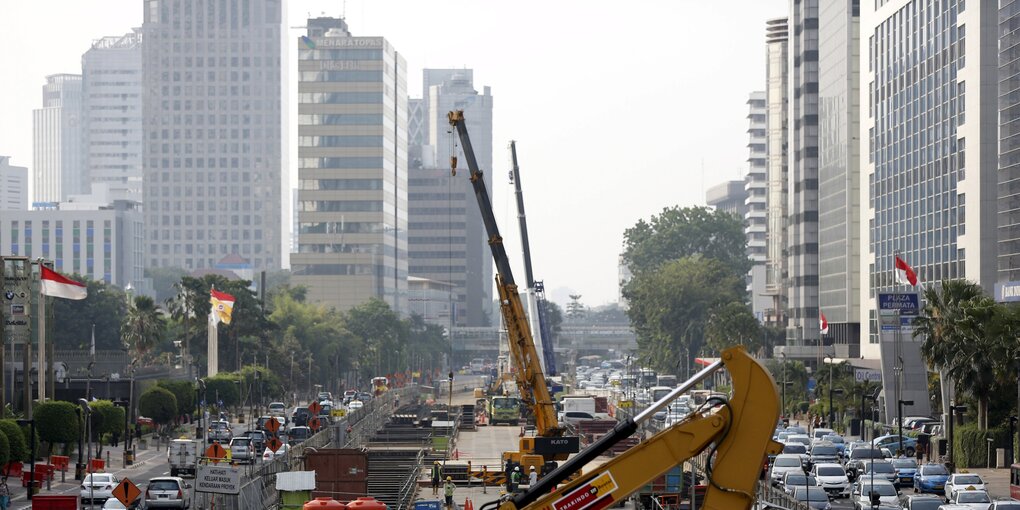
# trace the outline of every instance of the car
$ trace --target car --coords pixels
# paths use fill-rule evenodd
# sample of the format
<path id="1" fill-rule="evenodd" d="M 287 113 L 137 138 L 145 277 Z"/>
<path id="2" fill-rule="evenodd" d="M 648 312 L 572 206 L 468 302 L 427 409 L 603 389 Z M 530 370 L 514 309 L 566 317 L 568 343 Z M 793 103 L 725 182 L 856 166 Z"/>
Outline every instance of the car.
<path id="1" fill-rule="evenodd" d="M 144 493 L 144 508 L 148 509 L 159 508 L 189 509 L 191 505 L 191 497 L 190 493 L 191 485 L 186 483 L 181 477 L 156 477 L 149 480 Z"/>
<path id="2" fill-rule="evenodd" d="M 788 443 L 793 442 L 802 443 L 810 452 L 812 442 L 811 438 L 805 434 L 792 434 L 787 437 L 786 442 Z"/>
<path id="3" fill-rule="evenodd" d="M 228 422 L 226 421 L 220 420 L 211 422 L 207 430 L 207 441 L 211 443 L 218 440 L 221 444 L 226 444 L 232 439 L 233 435 Z"/>
<path id="4" fill-rule="evenodd" d="M 141 502 L 141 498 L 137 498 L 128 506 L 123 505 L 117 498 L 111 497 L 105 502 L 101 508 L 104 510 L 137 510 Z"/>
<path id="5" fill-rule="evenodd" d="M 311 416 L 311 411 L 306 407 L 295 407 L 291 413 L 291 421 L 292 425 L 297 426 L 307 426 L 307 423 Z"/>
<path id="6" fill-rule="evenodd" d="M 896 471 L 897 478 L 895 484 L 900 487 L 907 486 L 912 487 L 914 477 L 919 466 L 914 458 L 896 458 L 891 461 L 893 467 Z"/>
<path id="7" fill-rule="evenodd" d="M 360 400 L 352 400 L 348 405 L 348 411 L 351 412 L 358 410 L 364 407 L 364 403 Z"/>
<path id="8" fill-rule="evenodd" d="M 866 510 L 871 508 L 871 503 L 870 496 L 872 492 L 879 496 L 879 502 L 883 504 L 897 505 L 898 503 L 900 494 L 892 483 L 886 480 L 876 478 L 873 483 L 868 479 L 862 478 L 855 484 L 851 494 L 851 500 L 855 510 Z"/>
<path id="9" fill-rule="evenodd" d="M 288 432 L 288 443 L 291 445 L 295 445 L 300 443 L 311 437 L 312 433 L 310 428 L 306 426 L 298 426 L 296 427 L 292 427 Z"/>
<path id="10" fill-rule="evenodd" d="M 779 454 L 776 458 L 772 465 L 770 477 L 773 485 L 778 485 L 784 474 L 787 472 L 804 473 L 800 455 L 796 454 Z"/>
<path id="11" fill-rule="evenodd" d="M 852 478 L 855 479 L 863 470 L 863 464 L 865 460 L 880 459 L 884 459 L 882 452 L 877 449 L 873 449 L 867 446 L 855 446 L 850 452 L 846 460 L 845 467 Z"/>
<path id="12" fill-rule="evenodd" d="M 949 477 L 949 473 L 947 469 L 944 465 L 935 463 L 928 463 L 920 466 L 915 473 L 913 484 L 914 491 L 922 493 L 944 493 L 945 484 Z"/>
<path id="13" fill-rule="evenodd" d="M 274 453 L 270 448 L 266 448 L 262 454 L 262 461 L 268 461 L 285 456 L 289 451 L 290 447 L 288 443 L 283 443 Z"/>
<path id="14" fill-rule="evenodd" d="M 839 463 L 815 463 L 811 469 L 811 474 L 815 476 L 823 489 L 833 497 L 841 497 L 849 495 L 849 479 L 844 468 Z"/>
<path id="15" fill-rule="evenodd" d="M 859 479 L 871 481 L 873 471 L 875 479 L 882 478 L 895 485 L 898 479 L 897 472 L 890 461 L 884 460 L 872 460 L 863 461 L 863 468 L 860 472 Z"/>
<path id="16" fill-rule="evenodd" d="M 804 427 L 799 425 L 792 425 L 787 427 L 787 431 L 793 434 L 801 434 L 806 435 L 808 430 Z"/>
<path id="17" fill-rule="evenodd" d="M 581 421 L 591 421 L 596 419 L 591 413 L 580 411 L 567 411 L 563 416 L 561 421 L 566 424 L 576 428 Z"/>
<path id="18" fill-rule="evenodd" d="M 828 495 L 824 489 L 820 487 L 801 487 L 795 487 L 792 495 L 794 499 L 802 503 L 806 503 L 807 507 L 813 510 L 830 510 L 831 506 Z"/>
<path id="19" fill-rule="evenodd" d="M 253 463 L 256 457 L 251 437 L 246 436 L 239 436 L 231 439 L 229 446 L 232 461 L 236 463 Z"/>
<path id="20" fill-rule="evenodd" d="M 987 491 L 981 490 L 959 489 L 954 492 L 954 497 L 949 500 L 949 504 L 960 505 L 966 508 L 981 510 L 987 510 L 991 501 Z"/>
<path id="21" fill-rule="evenodd" d="M 908 496 L 902 501 L 902 505 L 903 510 L 938 510 L 944 502 L 944 500 L 936 495 L 922 494 L 913 494 Z"/>
<path id="22" fill-rule="evenodd" d="M 790 471 L 785 473 L 779 483 L 780 487 L 788 494 L 792 494 L 794 487 L 816 487 L 820 485 L 816 477 L 800 472 Z"/>
<path id="23" fill-rule="evenodd" d="M 810 464 L 823 463 L 836 463 L 839 459 L 839 453 L 837 448 L 832 443 L 826 442 L 818 442 L 817 440 L 811 449 L 809 459 Z"/>
<path id="24" fill-rule="evenodd" d="M 326 391 L 322 391 L 317 394 L 317 399 L 320 403 L 321 402 L 325 400 L 332 400 L 332 396 L 331 392 Z"/>
<path id="25" fill-rule="evenodd" d="M 800 443 L 784 443 L 782 453 L 787 454 L 795 454 L 800 456 L 802 465 L 806 467 L 809 463 L 810 457 L 807 451 L 807 447 Z"/>
<path id="26" fill-rule="evenodd" d="M 257 456 L 261 455 L 266 448 L 266 444 L 268 440 L 268 435 L 262 430 L 250 430 L 244 432 L 243 436 L 248 437 L 251 439 L 254 454 Z"/>
<path id="27" fill-rule="evenodd" d="M 1020 501 L 1012 499 L 1007 500 L 997 500 L 992 502 L 988 509 L 989 510 L 1020 510 Z"/>
<path id="28" fill-rule="evenodd" d="M 83 506 L 87 502 L 92 505 L 105 503 L 108 499 L 112 498 L 113 489 L 121 482 L 116 476 L 106 473 L 93 473 L 87 475 L 82 482 L 80 488 L 80 499 Z"/>
<path id="29" fill-rule="evenodd" d="M 963 490 L 987 490 L 985 482 L 979 475 L 972 473 L 955 473 L 950 475 L 945 483 L 944 490 L 944 495 L 947 500 L 954 500 L 953 496 L 956 491 Z"/>
<path id="30" fill-rule="evenodd" d="M 286 415 L 286 404 L 282 402 L 271 402 L 268 407 L 268 413 L 275 416 L 280 415 Z"/>
<path id="31" fill-rule="evenodd" d="M 825 436 L 834 434 L 834 430 L 827 428 L 819 428 L 821 427 L 813 429 L 811 436 L 812 439 L 821 439 Z"/>
<path id="32" fill-rule="evenodd" d="M 831 434 L 831 435 L 822 436 L 822 440 L 827 441 L 831 443 L 837 448 L 839 456 L 842 457 L 844 456 L 846 452 L 847 444 L 845 440 L 842 436 Z"/>
<path id="33" fill-rule="evenodd" d="M 902 449 L 904 455 L 908 457 L 914 457 L 917 446 L 917 439 L 906 436 L 902 436 L 902 448 L 900 444 L 900 436 L 895 434 L 890 435 L 880 436 L 874 439 L 874 445 L 879 448 L 887 448 L 894 453 Z"/>

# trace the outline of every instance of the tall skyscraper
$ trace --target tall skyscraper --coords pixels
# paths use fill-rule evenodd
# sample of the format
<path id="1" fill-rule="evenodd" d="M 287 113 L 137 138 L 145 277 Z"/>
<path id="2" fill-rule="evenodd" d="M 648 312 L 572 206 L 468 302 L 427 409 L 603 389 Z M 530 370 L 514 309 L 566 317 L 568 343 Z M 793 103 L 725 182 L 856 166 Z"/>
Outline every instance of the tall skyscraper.
<path id="1" fill-rule="evenodd" d="M 58 74 L 45 77 L 47 82 L 43 87 L 43 107 L 33 110 L 33 202 L 58 202 L 66 199 L 68 195 L 85 192 L 85 179 L 82 161 L 81 131 L 82 75 Z"/>
<path id="2" fill-rule="evenodd" d="M 0 211 L 23 211 L 28 210 L 28 171 L 26 167 L 12 166 L 10 163 L 10 157 L 6 156 L 0 156 Z"/>
<path id="3" fill-rule="evenodd" d="M 408 191 L 406 62 L 384 37 L 353 37 L 345 25 L 327 30 L 321 36 L 309 35 L 298 41 L 299 73 L 298 103 L 299 215 L 298 253 L 291 254 L 292 282 L 308 287 L 310 300 L 343 309 L 354 307 L 373 297 L 384 300 L 398 313 L 407 314 Z"/>
<path id="4" fill-rule="evenodd" d="M 772 302 L 765 314 L 766 325 L 785 327 L 787 323 L 786 307 L 787 303 L 786 293 L 787 263 L 786 249 L 788 154 L 788 84 L 789 80 L 788 45 L 788 18 L 779 18 L 766 21 L 766 174 L 767 179 L 766 216 L 767 223 L 766 242 L 766 282 L 765 293 Z"/>
<path id="5" fill-rule="evenodd" d="M 842 357 L 859 358 L 860 332 L 860 165 L 858 136 L 859 128 L 859 1 L 819 2 L 818 83 L 818 295 L 820 310 L 825 314 L 830 331 L 823 339 L 827 353 Z"/>
<path id="6" fill-rule="evenodd" d="M 280 268 L 283 192 L 287 181 L 282 163 L 282 9 L 280 0 L 251 0 L 244 2 L 216 2 L 201 0 L 145 0 L 143 34 L 143 153 L 145 218 L 147 237 L 146 262 L 149 267 L 181 267 L 187 270 L 210 268 L 227 256 L 238 255 L 255 270 Z"/>
<path id="7" fill-rule="evenodd" d="M 1020 115 L 1020 94 L 1017 90 L 1020 79 L 1020 66 L 1016 66 L 1016 55 L 1020 48 L 1020 0 L 1001 0 L 999 26 L 999 158 L 998 215 L 998 255 L 996 299 L 1002 301 L 1020 301 L 1020 243 L 1020 189 L 1020 124 L 1016 120 Z M 1007 294 L 1002 288 L 1010 289 Z"/>
<path id="8" fill-rule="evenodd" d="M 495 319 L 487 315 L 493 296 L 492 261 L 484 228 L 464 162 L 457 176 L 450 176 L 450 154 L 455 147 L 460 162 L 464 161 L 462 149 L 456 135 L 449 128 L 447 113 L 454 110 L 463 110 L 477 160 L 488 188 L 492 188 L 492 114 L 493 100 L 489 86 L 483 87 L 481 94 L 474 88 L 471 69 L 449 70 L 424 69 L 423 77 L 428 86 L 429 100 L 424 102 L 428 144 L 411 151 L 420 151 L 422 164 L 411 167 L 409 184 L 410 232 L 409 242 L 410 274 L 417 277 L 447 282 L 453 285 L 452 293 L 456 303 L 454 325 L 481 326 L 489 324 Z"/>
<path id="9" fill-rule="evenodd" d="M 89 184 L 102 183 L 127 190 L 128 198 L 138 201 L 143 199 L 142 180 L 142 35 L 140 29 L 124 35 L 97 39 L 82 58 L 82 108 L 84 163 L 87 177 L 86 190 Z"/>
<path id="10" fill-rule="evenodd" d="M 711 187 L 706 190 L 706 203 L 719 211 L 728 213 L 738 218 L 742 221 L 747 212 L 747 196 L 744 181 L 733 180 L 735 181 L 727 181 Z"/>
<path id="11" fill-rule="evenodd" d="M 767 194 L 768 190 L 767 173 L 767 106 L 766 91 L 755 91 L 750 94 L 747 102 L 748 108 L 748 170 L 744 180 L 744 189 L 746 194 L 744 219 L 748 248 L 748 255 L 753 264 L 747 279 L 747 290 L 753 312 L 760 322 L 765 320 L 765 314 L 771 303 L 771 299 L 765 295 L 765 278 L 767 255 Z"/>
<path id="12" fill-rule="evenodd" d="M 921 289 L 896 284 L 894 273 L 894 257 L 899 254 L 926 283 L 961 277 L 978 283 L 990 293 L 996 280 L 996 258 L 999 254 L 996 216 L 999 146 L 998 92 L 999 46 L 997 2 L 891 0 L 877 8 L 866 2 L 861 4 L 861 104 L 870 106 L 861 116 L 860 137 L 862 141 L 862 180 L 861 202 L 864 213 L 860 224 L 867 251 L 862 250 L 861 273 L 868 276 L 861 288 L 862 325 L 867 324 L 867 342 L 862 341 L 862 355 L 877 359 L 880 350 L 875 297 L 880 292 L 915 292 Z M 1008 147 L 1008 132 L 1003 132 L 1003 147 Z M 1004 179 L 1011 170 L 1002 171 Z"/>
<path id="13" fill-rule="evenodd" d="M 819 339 L 818 280 L 818 43 L 818 0 L 802 0 L 791 3 L 789 47 L 789 71 L 788 96 L 790 149 L 788 153 L 787 246 L 788 265 L 787 286 L 788 307 L 787 344 L 803 349 L 790 351 L 790 355 L 806 357 L 809 346 L 814 352 L 810 357 L 821 361 L 821 348 L 816 345 Z"/>

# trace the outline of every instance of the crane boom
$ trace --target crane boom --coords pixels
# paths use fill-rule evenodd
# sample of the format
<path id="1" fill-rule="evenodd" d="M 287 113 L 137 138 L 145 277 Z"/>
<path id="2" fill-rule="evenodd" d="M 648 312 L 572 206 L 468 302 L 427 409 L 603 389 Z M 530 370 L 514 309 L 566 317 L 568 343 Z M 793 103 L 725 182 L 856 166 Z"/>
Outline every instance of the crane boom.
<path id="1" fill-rule="evenodd" d="M 448 120 L 457 132 L 470 174 L 470 178 L 488 237 L 488 241 L 497 270 L 496 285 L 499 295 L 501 312 L 507 329 L 511 356 L 516 367 L 515 376 L 521 397 L 534 413 L 536 435 L 542 438 L 552 438 L 562 436 L 564 431 L 557 420 L 554 404 L 547 388 L 539 357 L 512 272 L 509 260 L 496 222 L 489 195 L 475 156 L 462 110 L 448 113 Z M 451 167 L 456 170 L 456 155 L 451 160 Z M 538 446 L 536 439 L 532 446 Z"/>

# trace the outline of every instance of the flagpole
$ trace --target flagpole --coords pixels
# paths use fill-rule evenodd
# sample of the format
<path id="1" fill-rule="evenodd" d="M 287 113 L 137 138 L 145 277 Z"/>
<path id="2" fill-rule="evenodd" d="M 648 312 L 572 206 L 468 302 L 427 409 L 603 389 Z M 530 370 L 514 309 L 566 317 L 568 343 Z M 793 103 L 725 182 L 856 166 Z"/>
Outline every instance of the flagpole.
<path id="1" fill-rule="evenodd" d="M 46 398 L 46 338 L 46 296 L 42 291 L 42 268 L 44 264 L 44 260 L 41 258 L 38 259 L 39 268 L 39 287 L 40 291 L 38 297 L 38 315 L 37 320 L 38 326 L 38 347 L 39 351 L 38 358 L 38 391 L 37 393 L 39 402 L 44 402 Z"/>
<path id="2" fill-rule="evenodd" d="M 215 310 L 210 312 L 208 323 L 207 358 L 207 377 L 212 377 L 218 374 L 218 321 L 215 317 Z"/>

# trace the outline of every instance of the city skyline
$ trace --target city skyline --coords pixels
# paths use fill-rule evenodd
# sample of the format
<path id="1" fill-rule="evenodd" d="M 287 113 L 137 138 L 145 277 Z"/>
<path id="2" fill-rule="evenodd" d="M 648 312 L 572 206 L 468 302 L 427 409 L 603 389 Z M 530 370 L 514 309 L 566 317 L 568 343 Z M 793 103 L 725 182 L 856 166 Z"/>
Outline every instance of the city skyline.
<path id="1" fill-rule="evenodd" d="M 506 143 L 517 139 L 528 206 L 536 275 L 553 282 L 548 292 L 555 301 L 566 302 L 566 293 L 582 294 L 584 303 L 595 305 L 615 301 L 617 265 L 623 230 L 669 206 L 702 204 L 705 190 L 717 174 L 740 180 L 746 168 L 744 105 L 745 91 L 763 88 L 764 66 L 759 27 L 762 19 L 786 14 L 785 1 L 746 2 L 743 15 L 736 19 L 697 3 L 640 7 L 624 13 L 594 10 L 580 2 L 527 6 L 479 6 L 463 1 L 439 10 L 412 2 L 347 2 L 346 19 L 355 33 L 384 35 L 406 53 L 410 96 L 420 91 L 422 67 L 463 67 L 475 69 L 475 81 L 503 91 L 494 111 L 494 175 L 503 176 L 509 168 Z M 93 40 L 142 26 L 142 8 L 135 2 L 86 2 L 55 1 L 5 5 L 0 38 L 9 44 L 33 36 L 31 29 L 9 22 L 63 11 L 52 26 L 63 34 L 60 43 L 38 43 L 33 54 L 0 56 L 3 66 L 22 69 L 31 95 L 21 100 L 25 84 L 7 82 L 0 107 L 13 113 L 0 121 L 0 154 L 11 155 L 13 165 L 30 166 L 30 134 L 23 120 L 38 105 L 37 95 L 45 75 L 66 72 L 80 73 L 80 59 Z M 521 265 L 516 231 L 508 226 L 513 221 L 511 188 L 499 177 L 493 191 L 495 209 L 505 230 L 515 269 Z M 570 33 L 560 52 L 545 51 L 552 39 L 538 38 L 508 46 L 499 35 L 514 33 L 514 26 L 529 24 L 528 33 Z M 308 14 L 339 15 L 336 2 L 290 2 L 288 27 L 303 25 Z M 691 79 L 691 70 L 717 68 L 719 62 L 727 62 L 726 75 L 714 80 Z M 304 29 L 291 27 L 285 37 L 291 59 L 290 83 L 295 84 L 296 54 L 294 42 Z M 678 19 L 702 19 L 690 33 L 672 30 Z M 719 48 L 709 55 L 687 50 L 708 43 Z M 738 41 L 708 27 L 726 24 Z M 616 207 L 604 207 L 611 193 L 617 193 Z M 296 162 L 292 156 L 289 172 L 296 182 Z M 570 228 L 563 228 L 563 217 L 576 218 Z M 431 26 L 452 26 L 457 29 L 438 31 Z M 605 151 L 606 139 L 614 140 L 614 148 Z M 390 17 L 394 8 L 409 16 Z M 637 93 L 615 94 L 629 86 Z M 659 61 L 677 62 L 664 70 Z M 606 69 L 632 69 L 636 72 L 610 72 Z M 655 130 L 636 127 L 658 125 Z M 717 101 L 699 100 L 709 95 Z"/>

